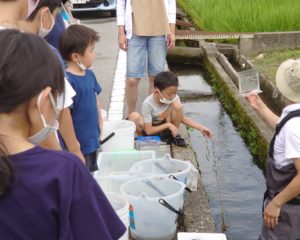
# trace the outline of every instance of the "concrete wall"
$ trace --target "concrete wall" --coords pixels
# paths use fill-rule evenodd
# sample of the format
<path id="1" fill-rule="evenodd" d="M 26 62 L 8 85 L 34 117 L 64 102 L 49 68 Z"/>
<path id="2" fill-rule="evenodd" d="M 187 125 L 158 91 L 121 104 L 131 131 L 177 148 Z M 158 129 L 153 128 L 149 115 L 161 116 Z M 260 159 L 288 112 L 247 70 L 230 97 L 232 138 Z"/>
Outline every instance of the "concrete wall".
<path id="1" fill-rule="evenodd" d="M 240 39 L 239 46 L 240 50 L 240 54 L 250 57 L 256 56 L 261 53 L 270 50 L 276 50 L 294 48 L 300 48 L 300 31 L 296 31 L 298 32 L 274 32 L 258 33 L 254 34 L 254 38 L 252 39 Z"/>

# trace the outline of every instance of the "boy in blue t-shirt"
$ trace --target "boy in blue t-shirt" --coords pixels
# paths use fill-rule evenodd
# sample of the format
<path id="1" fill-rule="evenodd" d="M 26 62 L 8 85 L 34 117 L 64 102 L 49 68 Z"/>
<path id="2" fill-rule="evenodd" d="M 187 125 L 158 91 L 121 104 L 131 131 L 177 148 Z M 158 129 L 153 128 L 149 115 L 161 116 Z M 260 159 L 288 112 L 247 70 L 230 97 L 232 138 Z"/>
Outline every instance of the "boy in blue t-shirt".
<path id="1" fill-rule="evenodd" d="M 100 147 L 99 142 L 100 132 L 103 123 L 101 113 L 101 104 L 100 100 L 97 96 L 101 93 L 101 88 L 97 81 L 95 74 L 89 69 L 92 65 L 95 59 L 94 46 L 99 39 L 98 34 L 93 29 L 80 25 L 71 25 L 62 35 L 59 42 L 59 49 L 63 58 L 67 63 L 67 68 L 66 70 L 69 81 L 76 93 L 76 95 L 73 99 L 74 102 L 71 108 L 71 113 L 76 135 L 77 138 L 81 146 L 81 150 L 85 158 L 87 167 L 92 172 L 97 170 L 96 156 L 97 150 Z"/>

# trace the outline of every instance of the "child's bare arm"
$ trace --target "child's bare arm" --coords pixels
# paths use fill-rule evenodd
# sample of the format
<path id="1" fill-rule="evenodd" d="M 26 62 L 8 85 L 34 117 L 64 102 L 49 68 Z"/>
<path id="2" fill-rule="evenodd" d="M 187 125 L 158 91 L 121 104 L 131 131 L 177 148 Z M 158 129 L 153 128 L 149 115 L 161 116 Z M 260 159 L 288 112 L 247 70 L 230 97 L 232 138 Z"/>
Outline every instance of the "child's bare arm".
<path id="1" fill-rule="evenodd" d="M 69 152 L 71 152 L 76 155 L 85 163 L 85 160 L 83 155 L 80 149 L 80 145 L 76 137 L 72 120 L 71 114 L 69 109 L 68 108 L 64 108 L 61 114 L 61 120 L 60 124 L 59 131 L 64 141 Z"/>
<path id="2" fill-rule="evenodd" d="M 212 138 L 212 131 L 199 123 L 195 121 L 190 118 L 184 116 L 182 122 L 182 123 L 200 131 L 205 137 Z"/>
<path id="3" fill-rule="evenodd" d="M 103 128 L 103 119 L 101 109 L 102 109 L 102 105 L 101 101 L 100 96 L 97 96 L 97 105 L 99 117 L 99 126 L 101 131 L 99 132 L 101 132 L 100 135 L 101 135 Z"/>

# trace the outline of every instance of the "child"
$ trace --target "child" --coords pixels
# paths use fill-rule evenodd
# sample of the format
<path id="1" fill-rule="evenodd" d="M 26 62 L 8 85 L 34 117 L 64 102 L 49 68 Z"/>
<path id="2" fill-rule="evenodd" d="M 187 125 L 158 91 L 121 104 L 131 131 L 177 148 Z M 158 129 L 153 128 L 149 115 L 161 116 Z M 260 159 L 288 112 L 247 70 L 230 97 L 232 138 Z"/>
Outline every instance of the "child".
<path id="1" fill-rule="evenodd" d="M 55 98 L 64 91 L 64 76 L 60 64 L 52 51 L 40 37 L 30 34 L 24 34 L 17 30 L 2 30 L 0 34 L 0 50 L 1 54 L 0 63 L 0 190 L 0 239 L 74 239 L 83 240 L 110 239 L 115 240 L 120 238 L 124 233 L 126 229 L 94 179 L 76 155 L 67 152 L 45 149 L 36 145 L 58 128 L 58 107 Z"/>
<path id="2" fill-rule="evenodd" d="M 167 140 L 172 142 L 178 146 L 185 146 L 185 142 L 179 133 L 179 125 L 182 123 L 200 131 L 205 137 L 212 138 L 212 132 L 208 129 L 200 124 L 185 116 L 184 117 L 182 105 L 178 96 L 177 97 L 178 85 L 179 85 L 177 76 L 170 72 L 161 72 L 155 77 L 154 84 L 154 92 L 144 100 L 142 107 L 142 115 L 136 112 L 129 115 L 129 120 L 136 122 L 137 134 L 150 135 L 159 135 L 162 140 Z"/>
<path id="3" fill-rule="evenodd" d="M 101 104 L 100 99 L 96 96 L 101 92 L 101 88 L 98 83 L 94 73 L 89 69 L 92 65 L 95 57 L 94 48 L 95 42 L 99 41 L 99 37 L 95 31 L 87 27 L 80 25 L 71 25 L 62 35 L 59 42 L 59 49 L 63 58 L 67 63 L 67 75 L 69 81 L 76 93 L 71 111 L 72 118 L 75 130 L 76 136 L 81 146 L 81 150 L 85 158 L 87 167 L 92 172 L 97 170 L 96 155 L 99 144 L 100 130 L 103 123 L 101 113 Z"/>

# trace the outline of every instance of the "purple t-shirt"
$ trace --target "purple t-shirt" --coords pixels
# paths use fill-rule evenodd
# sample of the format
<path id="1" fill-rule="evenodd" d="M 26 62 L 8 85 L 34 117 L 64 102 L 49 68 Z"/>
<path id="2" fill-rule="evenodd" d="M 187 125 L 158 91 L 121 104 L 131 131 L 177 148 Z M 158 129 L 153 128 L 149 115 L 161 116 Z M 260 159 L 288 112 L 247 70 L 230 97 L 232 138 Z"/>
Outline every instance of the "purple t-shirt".
<path id="1" fill-rule="evenodd" d="M 15 180 L 13 188 L 8 194 L 0 199 L 0 239 L 11 240 L 15 239 L 22 240 L 67 240 L 71 239 L 86 240 L 109 240 L 118 239 L 125 233 L 125 227 L 114 211 L 104 194 L 86 168 L 77 157 L 67 152 L 47 150 L 37 146 L 22 153 L 10 156 L 15 172 Z"/>

